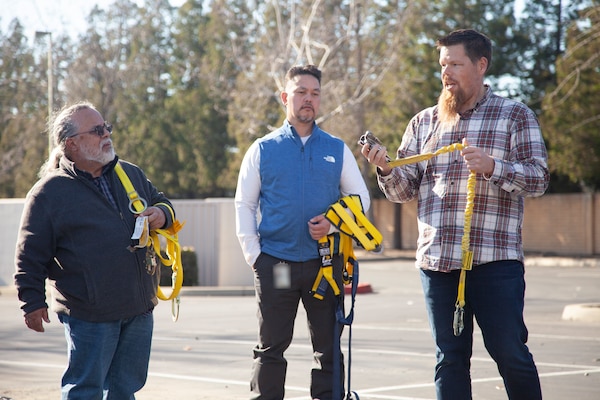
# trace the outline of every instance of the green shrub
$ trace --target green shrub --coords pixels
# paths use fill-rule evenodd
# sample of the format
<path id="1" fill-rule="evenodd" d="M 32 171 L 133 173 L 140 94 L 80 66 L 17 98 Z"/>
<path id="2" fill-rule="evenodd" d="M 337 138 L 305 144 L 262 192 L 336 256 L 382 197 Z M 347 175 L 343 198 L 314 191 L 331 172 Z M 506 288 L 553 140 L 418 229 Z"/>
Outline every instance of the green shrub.
<path id="1" fill-rule="evenodd" d="M 197 258 L 195 250 L 190 247 L 182 247 L 182 252 L 181 257 L 183 272 L 183 286 L 198 286 L 198 273 Z M 160 286 L 171 288 L 172 284 L 172 270 L 170 266 L 168 267 L 161 263 L 160 270 L 160 278 L 159 282 Z"/>

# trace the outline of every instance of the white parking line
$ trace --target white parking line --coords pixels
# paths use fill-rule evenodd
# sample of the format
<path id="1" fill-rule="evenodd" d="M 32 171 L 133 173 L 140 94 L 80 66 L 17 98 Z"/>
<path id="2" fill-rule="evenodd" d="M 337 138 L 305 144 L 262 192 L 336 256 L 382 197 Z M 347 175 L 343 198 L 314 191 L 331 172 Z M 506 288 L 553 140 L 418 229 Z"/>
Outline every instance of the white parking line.
<path id="1" fill-rule="evenodd" d="M 376 326 L 353 324 L 351 328 L 356 329 L 364 330 L 387 331 L 412 332 L 418 332 L 422 333 L 425 332 L 430 333 L 430 328 L 419 328 L 395 326 Z M 558 340 L 585 341 L 600 342 L 600 337 L 578 336 L 556 335 L 528 333 L 530 338 L 538 338 Z M 476 328 L 473 333 L 476 334 L 481 335 L 481 331 Z"/>
<path id="2" fill-rule="evenodd" d="M 432 400 L 430 399 L 393 395 L 388 392 L 420 388 L 429 388 L 434 386 L 433 382 L 417 383 L 403 385 L 387 386 L 359 389 L 357 393 L 370 399 L 393 400 Z M 579 375 L 600 374 L 600 367 L 587 365 L 567 364 L 535 361 L 538 367 L 564 369 L 560 371 L 538 373 L 541 379 L 553 377 Z M 177 380 L 181 380 L 240 386 L 248 386 L 248 381 L 233 380 L 201 376 L 155 372 L 150 371 L 148 376 Z M 353 353 L 417 357 L 422 358 L 432 358 L 433 354 L 429 352 L 416 352 L 396 350 L 352 348 Z M 64 369 L 66 365 L 18 361 L 0 360 L 0 365 L 48 369 Z M 199 340 L 198 343 L 249 346 L 253 346 L 256 342 L 244 340 L 225 340 L 212 339 L 208 340 Z M 406 331 L 415 331 L 419 332 L 428 331 L 428 329 L 421 329 L 397 327 L 378 327 L 363 325 L 358 325 L 354 328 L 367 330 Z M 558 340 L 576 340 L 597 342 L 600 338 L 594 337 L 576 337 L 556 335 L 529 335 Z M 303 396 L 289 398 L 289 400 L 304 400 L 309 392 L 307 387 L 286 386 L 286 392 L 298 393 Z M 155 341 L 173 341 L 188 340 L 188 336 L 182 336 L 154 336 Z M 502 381 L 501 377 L 494 376 L 486 378 L 473 379 L 472 383 Z M 308 349 L 312 347 L 308 344 L 292 344 L 289 348 Z M 490 357 L 473 357 L 472 360 L 482 362 L 494 362 Z"/>
<path id="3" fill-rule="evenodd" d="M 14 361 L 0 360 L 0 365 L 15 366 L 21 366 L 46 369 L 65 369 L 66 365 L 51 364 L 41 363 L 28 362 Z"/>
<path id="4" fill-rule="evenodd" d="M 249 385 L 248 381 L 241 381 L 212 378 L 198 376 L 182 375 L 177 374 L 157 373 L 150 372 L 149 376 L 155 377 L 166 378 L 176 380 L 181 380 L 211 383 L 232 385 L 243 386 L 247 387 Z M 303 393 L 308 393 L 309 391 L 306 387 L 302 387 L 290 386 L 286 385 L 285 388 L 287 392 L 291 391 L 295 391 Z M 306 395 L 300 398 L 305 399 Z"/>

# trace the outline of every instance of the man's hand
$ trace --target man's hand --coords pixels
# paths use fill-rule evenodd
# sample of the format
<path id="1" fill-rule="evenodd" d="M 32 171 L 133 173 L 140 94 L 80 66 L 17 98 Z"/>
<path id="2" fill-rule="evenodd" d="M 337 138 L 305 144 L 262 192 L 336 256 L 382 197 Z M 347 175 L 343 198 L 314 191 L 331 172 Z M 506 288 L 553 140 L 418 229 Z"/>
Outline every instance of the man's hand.
<path id="1" fill-rule="evenodd" d="M 50 320 L 48 316 L 48 312 L 47 308 L 41 308 L 24 315 L 25 323 L 28 328 L 33 330 L 37 332 L 44 332 L 45 330 L 42 322 L 50 323 Z"/>
<path id="2" fill-rule="evenodd" d="M 495 160 L 491 157 L 481 149 L 476 147 L 470 147 L 467 142 L 466 137 L 463 141 L 464 149 L 460 152 L 466 164 L 468 169 L 476 173 L 484 174 L 485 176 L 489 176 L 493 173 L 495 166 Z"/>
<path id="3" fill-rule="evenodd" d="M 389 175 L 392 169 L 388 166 L 387 161 L 388 160 L 386 148 L 382 146 L 371 146 L 368 142 L 361 148 L 361 154 L 366 158 L 369 163 L 374 165 L 378 167 L 380 174 L 384 176 Z"/>
<path id="4" fill-rule="evenodd" d="M 149 207 L 141 213 L 140 212 L 140 216 L 147 216 L 150 230 L 162 228 L 165 224 L 166 220 L 166 217 L 163 211 L 158 207 Z"/>
<path id="5" fill-rule="evenodd" d="M 309 220 L 308 224 L 310 236 L 315 240 L 318 240 L 330 233 L 329 232 L 331 224 L 323 215 L 318 215 Z"/>

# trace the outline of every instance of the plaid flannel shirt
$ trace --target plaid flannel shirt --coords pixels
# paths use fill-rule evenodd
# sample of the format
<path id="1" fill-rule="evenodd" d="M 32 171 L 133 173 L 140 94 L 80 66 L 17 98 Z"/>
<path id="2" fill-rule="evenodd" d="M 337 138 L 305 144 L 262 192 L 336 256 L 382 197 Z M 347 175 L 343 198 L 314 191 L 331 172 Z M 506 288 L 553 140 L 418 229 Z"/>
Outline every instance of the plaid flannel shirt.
<path id="1" fill-rule="evenodd" d="M 540 197 L 547 188 L 549 181 L 546 149 L 537 118 L 531 109 L 521 103 L 494 95 L 489 86 L 484 97 L 472 110 L 462 114 L 458 122 L 452 125 L 441 123 L 437 116 L 437 106 L 423 110 L 412 119 L 407 127 L 397 154 L 398 159 L 435 150 L 441 147 L 460 142 L 466 137 L 469 145 L 481 148 L 495 160 L 494 172 L 489 177 L 478 174 L 470 239 L 474 266 L 494 261 L 513 259 L 523 261 L 522 237 L 521 232 L 525 197 Z M 394 168 L 388 176 L 378 176 L 379 186 L 390 201 L 401 203 L 418 198 L 418 220 L 417 267 L 432 270 L 447 271 L 461 268 L 462 251 L 461 246 L 465 212 L 468 171 L 459 151 L 453 151 L 419 163 Z"/>

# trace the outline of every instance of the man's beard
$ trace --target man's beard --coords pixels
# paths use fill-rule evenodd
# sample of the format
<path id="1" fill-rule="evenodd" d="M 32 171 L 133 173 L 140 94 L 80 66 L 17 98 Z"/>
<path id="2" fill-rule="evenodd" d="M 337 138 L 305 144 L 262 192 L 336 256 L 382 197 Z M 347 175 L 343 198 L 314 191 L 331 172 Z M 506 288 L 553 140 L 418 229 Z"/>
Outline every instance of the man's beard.
<path id="1" fill-rule="evenodd" d="M 105 151 L 103 150 L 103 146 L 107 143 L 103 141 L 98 147 L 93 146 L 86 144 L 82 144 L 81 148 L 83 156 L 89 161 L 94 161 L 100 163 L 101 165 L 105 165 L 112 161 L 115 156 L 115 152 L 113 147 L 111 146 L 109 150 Z"/>
<path id="2" fill-rule="evenodd" d="M 311 111 L 308 111 L 303 114 L 303 109 L 301 108 L 297 116 L 298 121 L 308 124 L 309 123 L 313 123 L 315 119 L 314 108 L 311 108 Z"/>
<path id="3" fill-rule="evenodd" d="M 462 103 L 462 92 L 458 91 L 454 94 L 446 89 L 444 87 L 438 99 L 438 117 L 442 123 L 454 124 L 458 120 L 460 116 L 458 112 L 459 107 Z"/>

